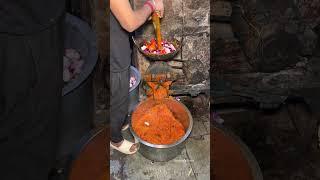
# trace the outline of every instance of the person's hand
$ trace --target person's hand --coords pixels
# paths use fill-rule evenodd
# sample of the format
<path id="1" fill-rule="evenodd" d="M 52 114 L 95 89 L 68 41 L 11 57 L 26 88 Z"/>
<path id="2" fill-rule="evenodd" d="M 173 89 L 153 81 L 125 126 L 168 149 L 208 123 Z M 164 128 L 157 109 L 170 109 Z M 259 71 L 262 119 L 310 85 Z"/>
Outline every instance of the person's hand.
<path id="1" fill-rule="evenodd" d="M 153 0 L 155 4 L 155 11 L 159 13 L 160 18 L 162 18 L 164 14 L 164 9 L 163 0 Z"/>

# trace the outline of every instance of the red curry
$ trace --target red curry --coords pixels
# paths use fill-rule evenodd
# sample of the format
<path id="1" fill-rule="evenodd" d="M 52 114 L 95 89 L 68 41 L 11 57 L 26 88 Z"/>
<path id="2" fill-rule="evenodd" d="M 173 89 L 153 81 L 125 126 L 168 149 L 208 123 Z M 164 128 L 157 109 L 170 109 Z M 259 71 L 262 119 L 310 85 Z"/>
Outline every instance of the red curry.
<path id="1" fill-rule="evenodd" d="M 185 134 L 185 130 L 182 124 L 175 118 L 173 114 L 168 107 L 164 104 L 160 103 L 151 108 L 140 111 L 139 112 L 144 114 L 138 114 L 138 112 L 133 112 L 135 113 L 132 117 L 132 126 L 137 135 L 143 140 L 153 144 L 159 144 L 163 145 L 170 144 L 174 143 L 182 138 Z"/>

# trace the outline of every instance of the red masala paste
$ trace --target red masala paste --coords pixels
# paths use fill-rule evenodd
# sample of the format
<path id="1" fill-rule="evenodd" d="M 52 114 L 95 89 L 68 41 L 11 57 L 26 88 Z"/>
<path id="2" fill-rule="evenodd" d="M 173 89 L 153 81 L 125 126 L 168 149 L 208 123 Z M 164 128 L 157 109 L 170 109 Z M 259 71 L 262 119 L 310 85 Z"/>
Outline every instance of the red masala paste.
<path id="1" fill-rule="evenodd" d="M 132 125 L 133 129 L 138 136 L 143 140 L 153 144 L 158 144 L 165 145 L 174 143 L 182 138 L 185 134 L 185 130 L 182 124 L 175 118 L 173 114 L 165 104 L 161 103 L 156 105 L 151 108 L 140 111 L 139 112 L 144 114 L 139 114 L 138 112 L 134 112 L 132 119 Z"/>

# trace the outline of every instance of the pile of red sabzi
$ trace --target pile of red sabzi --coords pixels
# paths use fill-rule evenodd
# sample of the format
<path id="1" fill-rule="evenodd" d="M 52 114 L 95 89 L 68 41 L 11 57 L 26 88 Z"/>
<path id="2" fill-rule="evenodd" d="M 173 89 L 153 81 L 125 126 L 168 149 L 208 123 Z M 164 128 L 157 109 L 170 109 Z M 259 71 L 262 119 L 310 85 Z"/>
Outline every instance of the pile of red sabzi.
<path id="1" fill-rule="evenodd" d="M 155 54 L 160 55 L 172 53 L 175 51 L 176 51 L 176 49 L 173 44 L 165 40 L 161 41 L 162 48 L 158 47 L 157 41 L 154 38 L 149 41 L 145 41 L 141 47 L 141 49 L 144 53 L 149 54 Z"/>
<path id="2" fill-rule="evenodd" d="M 132 119 L 132 127 L 135 133 L 143 140 L 152 144 L 161 145 L 165 145 L 172 144 L 178 141 L 185 135 L 185 131 L 184 127 L 179 120 L 175 118 L 173 114 L 166 104 L 162 103 L 159 103 L 151 108 L 145 109 L 140 109 L 139 112 L 134 112 Z"/>

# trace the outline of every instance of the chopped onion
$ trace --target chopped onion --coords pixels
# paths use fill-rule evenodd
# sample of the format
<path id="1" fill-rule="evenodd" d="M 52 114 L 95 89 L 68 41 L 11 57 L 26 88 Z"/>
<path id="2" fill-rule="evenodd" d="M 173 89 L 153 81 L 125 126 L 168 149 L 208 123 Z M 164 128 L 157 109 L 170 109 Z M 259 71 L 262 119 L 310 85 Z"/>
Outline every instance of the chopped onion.
<path id="1" fill-rule="evenodd" d="M 68 82 L 77 77 L 81 72 L 84 62 L 81 58 L 80 54 L 77 50 L 73 49 L 65 49 L 65 54 L 63 58 L 63 68 L 64 66 L 63 73 L 63 80 L 64 82 Z"/>
<path id="2" fill-rule="evenodd" d="M 136 78 L 132 76 L 131 78 L 130 76 L 130 80 L 129 84 L 130 88 L 134 86 L 136 83 Z"/>
<path id="3" fill-rule="evenodd" d="M 144 53 L 159 54 L 168 54 L 173 52 L 177 50 L 176 49 L 173 44 L 169 43 L 171 42 L 165 41 L 165 40 L 160 43 L 163 45 L 164 51 L 160 51 L 159 49 L 154 50 L 154 46 L 158 46 L 154 44 L 150 44 L 153 43 L 155 43 L 155 41 L 153 38 L 152 41 L 147 41 L 149 42 L 145 41 L 147 42 L 142 46 L 141 45 L 141 49 Z M 152 47 L 152 50 L 148 48 L 148 47 Z"/>
<path id="4" fill-rule="evenodd" d="M 172 51 L 168 48 L 166 47 L 164 48 L 166 53 L 170 53 Z"/>

